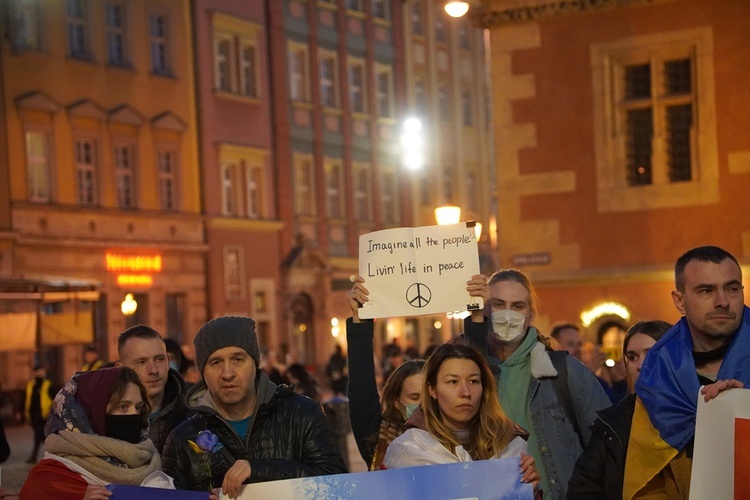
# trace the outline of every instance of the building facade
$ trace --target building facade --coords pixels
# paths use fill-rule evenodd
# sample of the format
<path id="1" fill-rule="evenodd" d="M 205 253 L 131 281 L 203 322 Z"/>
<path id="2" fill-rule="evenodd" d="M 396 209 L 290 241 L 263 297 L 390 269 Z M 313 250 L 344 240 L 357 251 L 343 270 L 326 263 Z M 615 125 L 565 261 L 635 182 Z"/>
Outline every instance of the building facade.
<path id="1" fill-rule="evenodd" d="M 281 250 L 279 245 L 281 224 L 278 215 L 276 192 L 276 166 L 272 150 L 271 97 L 266 2 L 229 2 L 218 0 L 195 0 L 194 5 L 195 25 L 197 106 L 200 118 L 199 135 L 206 241 L 208 246 L 207 285 L 209 316 L 240 315 L 254 317 L 261 347 L 277 346 L 282 344 L 281 311 L 279 307 Z"/>
<path id="2" fill-rule="evenodd" d="M 82 365 L 82 343 L 95 343 L 103 358 L 117 360 L 116 336 L 128 326 L 144 322 L 180 342 L 189 342 L 206 317 L 206 252 L 201 215 L 190 10 L 189 0 L 128 1 L 68 0 L 56 2 L 24 0 L 6 3 L 2 18 L 3 164 L 8 199 L 2 203 L 2 275 L 13 277 L 37 277 L 59 285 L 94 282 L 97 295 L 84 299 L 40 301 L 34 306 L 41 325 L 45 318 L 67 318 L 66 330 L 77 334 L 47 341 L 49 332 L 41 331 L 40 361 L 53 365 L 55 377 L 61 382 Z M 3 352 L 1 366 L 31 365 L 25 350 Z M 29 373 L 7 373 L 3 385 L 14 386 Z M 13 313 L 18 304 L 7 298 L 0 300 L 4 313 Z"/>
<path id="3" fill-rule="evenodd" d="M 639 320 L 661 319 L 673 322 L 680 318 L 671 301 L 674 262 L 686 249 L 710 243 L 731 251 L 746 267 L 750 259 L 750 222 L 742 211 L 750 184 L 750 139 L 744 132 L 750 124 L 750 97 L 744 90 L 750 84 L 748 24 L 750 4 L 742 0 L 606 1 L 561 4 L 544 0 L 484 0 L 473 20 L 490 31 L 499 203 L 499 256 L 502 267 L 519 267 L 530 275 L 539 288 L 542 314 L 538 321 L 543 330 L 556 321 L 582 321 L 593 341 L 610 320 L 626 325 Z"/>

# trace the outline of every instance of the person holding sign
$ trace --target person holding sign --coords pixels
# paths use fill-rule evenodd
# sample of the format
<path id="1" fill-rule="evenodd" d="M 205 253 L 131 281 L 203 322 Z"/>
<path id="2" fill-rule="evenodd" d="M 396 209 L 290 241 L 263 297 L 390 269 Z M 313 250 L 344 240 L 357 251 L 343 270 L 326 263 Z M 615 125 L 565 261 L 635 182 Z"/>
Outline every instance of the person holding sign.
<path id="1" fill-rule="evenodd" d="M 361 455 L 370 470 L 379 470 L 388 445 L 406 429 L 405 423 L 419 403 L 421 389 L 423 360 L 411 360 L 402 364 L 393 372 L 384 385 L 381 399 L 379 400 L 375 374 L 373 344 L 374 324 L 371 319 L 363 320 L 359 317 L 359 307 L 369 301 L 369 291 L 365 286 L 365 279 L 361 276 L 352 276 L 353 287 L 345 296 L 353 315 L 346 321 L 346 329 L 349 358 L 349 380 L 348 391 L 350 418 L 353 433 Z M 487 279 L 482 275 L 474 275 L 467 283 L 466 289 L 470 296 L 484 297 Z M 484 320 L 482 310 L 471 313 L 480 323 Z"/>
<path id="2" fill-rule="evenodd" d="M 575 462 L 590 437 L 589 425 L 594 419 L 597 411 L 610 406 L 609 398 L 593 374 L 587 367 L 564 351 L 551 351 L 546 341 L 532 324 L 536 313 L 536 295 L 528 277 L 518 270 L 508 269 L 493 273 L 485 287 L 489 296 L 487 311 L 489 317 L 482 323 L 464 321 L 467 339 L 487 355 L 487 361 L 495 373 L 500 403 L 504 411 L 516 423 L 529 431 L 528 451 L 536 460 L 546 498 L 557 500 L 564 499 Z"/>
<path id="3" fill-rule="evenodd" d="M 494 377 L 481 353 L 469 345 L 457 342 L 440 345 L 426 362 L 420 398 L 420 408 L 407 422 L 408 429 L 390 444 L 385 454 L 384 465 L 388 469 L 498 458 L 520 458 L 521 482 L 532 483 L 536 488 L 540 479 L 532 456 L 526 454 L 528 432 L 513 423 L 504 413 L 497 399 Z"/>
<path id="4" fill-rule="evenodd" d="M 346 469 L 334 436 L 320 405 L 311 399 L 297 394 L 287 385 L 275 385 L 259 366 L 260 352 L 253 318 L 225 316 L 212 319 L 203 325 L 194 339 L 196 362 L 203 378 L 186 393 L 186 404 L 198 414 L 174 428 L 167 439 L 163 454 L 164 470 L 174 478 L 178 489 L 218 492 L 214 489 L 222 487 L 222 494 L 234 498 L 240 494 L 243 484 L 268 481 L 344 473 Z"/>
<path id="5" fill-rule="evenodd" d="M 687 497 L 690 488 L 698 393 L 707 401 L 716 397 L 721 391 L 750 385 L 750 309 L 745 305 L 742 271 L 737 259 L 724 249 L 714 246 L 702 246 L 691 249 L 678 258 L 675 264 L 675 290 L 671 292 L 674 305 L 683 316 L 650 350 L 635 385 L 637 395 L 625 467 L 623 498 L 639 498 L 649 493 L 659 492 Z"/>
<path id="6" fill-rule="evenodd" d="M 46 430 L 48 435 L 45 441 L 46 457 L 32 468 L 20 492 L 20 499 L 54 498 L 64 500 L 85 499 L 83 500 L 107 499 L 112 494 L 105 486 L 109 483 L 148 486 L 174 489 L 171 479 L 162 472 L 159 454 L 147 436 L 148 419 L 150 408 L 147 392 L 134 371 L 125 367 L 114 367 L 76 373 L 55 396 Z"/>

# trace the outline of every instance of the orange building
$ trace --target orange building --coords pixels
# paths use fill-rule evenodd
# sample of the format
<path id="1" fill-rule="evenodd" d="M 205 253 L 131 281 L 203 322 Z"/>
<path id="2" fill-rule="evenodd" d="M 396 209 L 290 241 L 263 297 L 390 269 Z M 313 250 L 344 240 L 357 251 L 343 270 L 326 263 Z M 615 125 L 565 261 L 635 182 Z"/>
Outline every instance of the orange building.
<path id="1" fill-rule="evenodd" d="M 3 197 L 0 221 L 3 277 L 32 278 L 63 290 L 88 283 L 94 294 L 35 300 L 32 309 L 40 326 L 48 318 L 67 318 L 62 335 L 50 336 L 54 326 L 37 332 L 37 359 L 53 366 L 56 378 L 63 381 L 82 365 L 82 343 L 96 343 L 103 358 L 116 360 L 116 335 L 132 324 L 146 323 L 180 342 L 187 342 L 206 318 L 205 259 L 196 136 L 190 8 L 189 0 L 130 1 L 68 0 L 56 2 L 26 0 L 7 3 L 2 19 L 1 63 L 2 85 L 2 147 Z M 0 367 L 31 366 L 30 349 L 0 353 Z M 0 374 L 3 385 L 14 386 L 29 375 L 18 369 Z M 23 307 L 6 294 L 0 302 L 5 317 Z"/>
<path id="2" fill-rule="evenodd" d="M 750 273 L 750 219 L 745 215 L 750 184 L 750 102 L 750 39 L 747 34 L 750 5 L 746 0 L 701 0 L 554 2 L 547 0 L 485 0 L 473 14 L 475 22 L 490 31 L 499 208 L 499 254 L 501 267 L 517 267 L 528 273 L 539 288 L 542 315 L 537 322 L 543 330 L 560 320 L 584 322 L 592 341 L 602 323 L 613 319 L 626 325 L 639 320 L 662 319 L 674 322 L 679 316 L 671 301 L 674 262 L 683 252 L 697 245 L 714 244 L 731 251 L 744 265 L 745 277 Z"/>

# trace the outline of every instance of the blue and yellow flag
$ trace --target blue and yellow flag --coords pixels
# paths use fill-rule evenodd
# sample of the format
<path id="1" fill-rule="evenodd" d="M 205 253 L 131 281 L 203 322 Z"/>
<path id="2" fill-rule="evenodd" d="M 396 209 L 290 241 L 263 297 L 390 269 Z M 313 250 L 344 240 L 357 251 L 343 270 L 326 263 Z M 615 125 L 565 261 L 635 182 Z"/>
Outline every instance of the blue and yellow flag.
<path id="1" fill-rule="evenodd" d="M 700 387 L 692 354 L 693 344 L 687 321 L 684 317 L 662 337 L 650 350 L 646 357 L 636 384 L 637 399 L 628 448 L 623 489 L 623 498 L 630 499 L 671 461 L 694 438 L 698 394 Z M 750 388 L 750 309 L 745 305 L 739 330 L 732 340 L 718 373 L 717 380 L 737 379 Z"/>

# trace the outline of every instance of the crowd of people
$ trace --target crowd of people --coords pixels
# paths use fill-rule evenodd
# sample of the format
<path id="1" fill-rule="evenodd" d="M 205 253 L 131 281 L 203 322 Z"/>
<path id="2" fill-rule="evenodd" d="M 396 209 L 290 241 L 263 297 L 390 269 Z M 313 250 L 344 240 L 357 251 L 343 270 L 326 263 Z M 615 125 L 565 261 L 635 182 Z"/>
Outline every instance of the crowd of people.
<path id="1" fill-rule="evenodd" d="M 87 353 L 86 365 L 55 394 L 41 365 L 27 387 L 25 411 L 35 435 L 31 463 L 35 463 L 19 493 L 0 488 L 0 498 L 107 499 L 112 493 L 105 487 L 111 483 L 208 492 L 211 498 L 238 496 L 245 483 L 347 473 L 345 449 L 331 417 L 348 418 L 360 454 L 370 470 L 509 458 L 517 460 L 518 480 L 544 499 L 688 498 L 698 393 L 708 401 L 724 391 L 750 384 L 750 314 L 744 303 L 741 268 L 735 257 L 719 247 L 707 246 L 692 249 L 677 259 L 672 300 L 683 318 L 673 326 L 654 317 L 632 325 L 622 339 L 621 356 L 602 370 L 606 355 L 595 348 L 586 356 L 580 328 L 573 323 L 558 324 L 547 337 L 534 326 L 538 303 L 532 282 L 521 271 L 510 269 L 470 277 L 465 288 L 469 295 L 483 298 L 486 307 L 465 318 L 463 333 L 423 354 L 387 347 L 378 368 L 373 344 L 374 320 L 359 319 L 358 308 L 370 298 L 364 277 L 356 276 L 346 298 L 352 313 L 346 324 L 347 353 L 338 345 L 325 370 L 334 397 L 323 402 L 317 381 L 298 362 L 282 366 L 269 351 L 260 350 L 252 318 L 228 316 L 205 322 L 193 340 L 196 378 L 185 382 L 184 359 L 153 328 L 138 324 L 118 336 L 118 362 L 108 367 L 93 353 Z M 0 431 L 0 462 L 8 456 L 7 442 Z M 37 449 L 44 444 L 45 456 L 37 463 Z M 386 374 L 381 386 L 377 372 Z"/>

